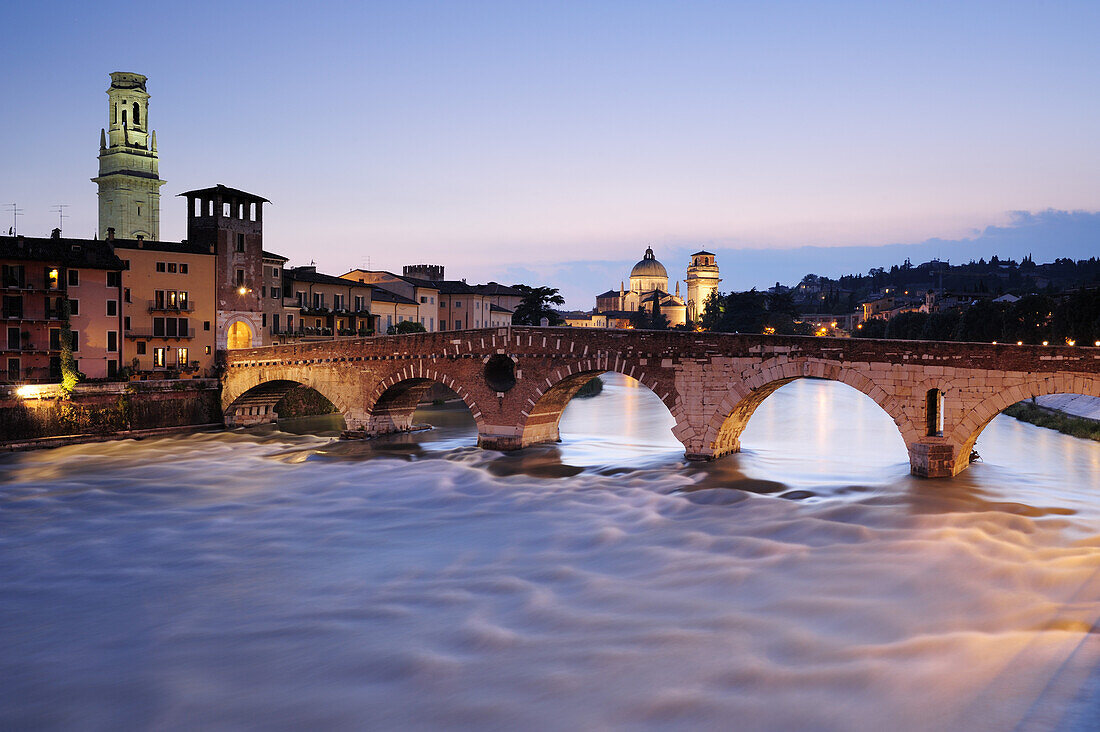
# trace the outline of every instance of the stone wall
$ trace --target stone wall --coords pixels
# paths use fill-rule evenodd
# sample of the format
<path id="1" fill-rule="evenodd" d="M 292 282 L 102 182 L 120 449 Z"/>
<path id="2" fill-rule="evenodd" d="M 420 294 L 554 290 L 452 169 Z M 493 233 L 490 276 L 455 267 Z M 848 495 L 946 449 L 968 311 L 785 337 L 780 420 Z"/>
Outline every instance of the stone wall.
<path id="1" fill-rule="evenodd" d="M 123 383 L 79 384 L 70 399 L 63 399 L 58 385 L 39 385 L 19 387 L 3 387 L 0 391 L 0 444 L 67 435 L 102 435 L 120 432 L 219 423 L 221 419 L 218 380 L 193 379 L 178 381 L 154 381 Z"/>

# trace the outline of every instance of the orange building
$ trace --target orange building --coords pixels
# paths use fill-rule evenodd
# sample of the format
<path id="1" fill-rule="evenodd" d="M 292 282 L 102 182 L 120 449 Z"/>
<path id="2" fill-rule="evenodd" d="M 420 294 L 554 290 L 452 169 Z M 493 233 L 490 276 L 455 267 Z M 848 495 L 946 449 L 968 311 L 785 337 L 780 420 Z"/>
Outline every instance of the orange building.
<path id="1" fill-rule="evenodd" d="M 129 266 L 124 275 L 123 312 L 126 347 L 126 365 L 136 372 L 159 373 L 206 377 L 213 374 L 215 342 L 215 256 L 211 247 L 187 242 L 148 241 L 141 239 L 115 239 L 109 230 L 108 243 L 114 246 L 116 255 Z"/>

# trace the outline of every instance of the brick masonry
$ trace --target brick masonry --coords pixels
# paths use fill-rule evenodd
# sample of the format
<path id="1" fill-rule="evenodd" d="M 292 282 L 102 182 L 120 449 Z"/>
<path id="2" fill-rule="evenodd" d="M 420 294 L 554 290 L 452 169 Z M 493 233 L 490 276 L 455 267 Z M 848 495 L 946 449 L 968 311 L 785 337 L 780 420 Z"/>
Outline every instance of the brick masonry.
<path id="1" fill-rule="evenodd" d="M 446 384 L 466 402 L 476 422 L 482 447 L 507 450 L 559 439 L 558 423 L 566 404 L 590 377 L 612 370 L 637 379 L 660 398 L 675 419 L 674 433 L 691 459 L 712 459 L 738 450 L 740 436 L 756 408 L 776 389 L 797 378 L 812 377 L 840 381 L 868 395 L 894 420 L 907 446 L 913 474 L 931 477 L 952 476 L 966 468 L 976 439 L 988 422 L 1011 403 L 1057 392 L 1100 396 L 1100 349 L 958 343 L 592 329 L 512 327 L 307 343 L 229 351 L 221 401 L 228 425 L 246 425 L 276 420 L 273 407 L 290 388 L 299 383 L 317 390 L 339 408 L 349 429 L 374 434 L 408 430 L 419 398 L 436 382 Z M 485 378 L 485 363 L 498 353 L 514 362 L 515 385 L 504 391 L 492 390 Z M 942 432 L 928 434 L 928 393 L 935 388 L 942 393 Z"/>

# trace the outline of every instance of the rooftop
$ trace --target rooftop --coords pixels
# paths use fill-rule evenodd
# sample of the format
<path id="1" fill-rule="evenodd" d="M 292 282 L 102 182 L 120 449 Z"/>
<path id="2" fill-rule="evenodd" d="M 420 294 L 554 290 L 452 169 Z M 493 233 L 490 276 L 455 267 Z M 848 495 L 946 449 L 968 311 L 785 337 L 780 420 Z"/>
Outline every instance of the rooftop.
<path id="1" fill-rule="evenodd" d="M 206 188 L 189 191 L 178 194 L 181 197 L 201 197 L 226 198 L 253 201 L 254 202 L 271 203 L 266 198 L 237 189 L 225 186 L 219 183 L 215 186 Z"/>
<path id="2" fill-rule="evenodd" d="M 115 255 L 107 241 L 61 238 L 41 238 L 18 236 L 0 236 L 0 259 L 24 261 L 40 261 L 69 267 L 114 270 L 125 270 L 125 264 Z"/>

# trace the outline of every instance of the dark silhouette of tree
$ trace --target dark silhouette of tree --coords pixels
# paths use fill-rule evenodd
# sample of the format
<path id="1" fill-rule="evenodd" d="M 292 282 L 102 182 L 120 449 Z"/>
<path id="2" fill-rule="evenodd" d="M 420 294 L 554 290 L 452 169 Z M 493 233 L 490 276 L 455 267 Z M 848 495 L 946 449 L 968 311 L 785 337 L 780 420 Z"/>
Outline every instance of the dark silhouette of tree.
<path id="1" fill-rule="evenodd" d="M 513 314 L 512 323 L 518 325 L 540 325 L 543 317 L 547 318 L 549 325 L 557 325 L 563 322 L 551 305 L 564 305 L 564 299 L 559 293 L 559 289 L 543 286 L 539 287 L 517 284 L 512 287 L 521 292 L 523 298 Z"/>

